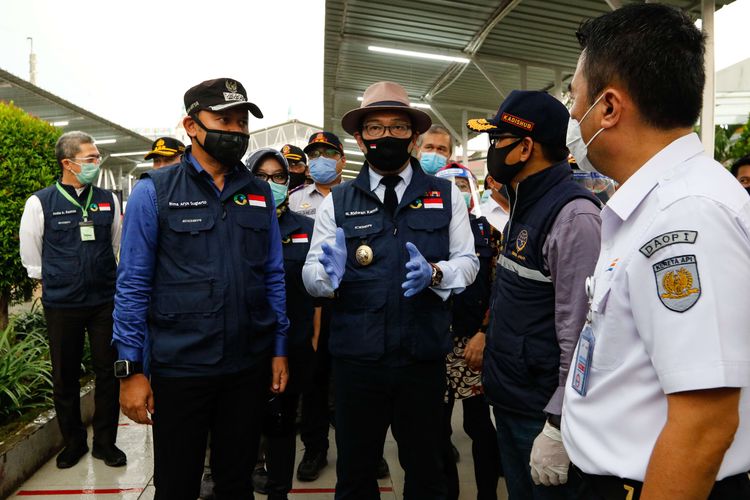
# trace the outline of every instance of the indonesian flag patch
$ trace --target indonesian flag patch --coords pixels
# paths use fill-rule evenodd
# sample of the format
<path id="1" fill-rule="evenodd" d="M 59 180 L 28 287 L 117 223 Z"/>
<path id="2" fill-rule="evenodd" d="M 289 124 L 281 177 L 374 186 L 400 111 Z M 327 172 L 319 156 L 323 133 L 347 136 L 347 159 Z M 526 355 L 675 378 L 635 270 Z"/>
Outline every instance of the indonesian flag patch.
<path id="1" fill-rule="evenodd" d="M 111 211 L 111 204 L 109 203 L 100 203 L 99 202 L 98 207 L 100 211 Z"/>
<path id="2" fill-rule="evenodd" d="M 257 195 L 249 194 L 247 199 L 248 199 L 249 204 L 252 206 L 264 207 L 268 206 L 266 204 L 265 197 L 261 195 Z"/>
<path id="3" fill-rule="evenodd" d="M 292 243 L 309 243 L 309 241 L 308 234 L 304 233 L 299 233 L 297 234 L 293 234 L 291 235 L 291 239 Z"/>
<path id="4" fill-rule="evenodd" d="M 423 198 L 423 205 L 425 209 L 443 209 L 443 202 L 442 198 Z"/>

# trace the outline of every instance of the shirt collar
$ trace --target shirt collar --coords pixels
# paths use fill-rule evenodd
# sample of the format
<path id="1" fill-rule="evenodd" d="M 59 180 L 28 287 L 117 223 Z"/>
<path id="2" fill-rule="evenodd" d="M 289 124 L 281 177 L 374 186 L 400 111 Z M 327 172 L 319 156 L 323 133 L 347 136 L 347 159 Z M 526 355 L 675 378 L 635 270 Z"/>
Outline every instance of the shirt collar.
<path id="1" fill-rule="evenodd" d="M 383 175 L 377 173 L 371 168 L 369 168 L 370 191 L 375 191 L 383 177 Z M 413 174 L 413 170 L 410 162 L 403 171 L 398 174 L 401 178 L 404 183 L 408 186 L 411 181 Z"/>
<path id="2" fill-rule="evenodd" d="M 623 184 L 619 188 L 607 203 L 605 210 L 613 212 L 624 222 L 631 215 L 651 191 L 659 182 L 664 177 L 679 164 L 695 156 L 704 152 L 704 148 L 696 133 L 690 133 L 675 140 L 652 157 L 642 166 Z"/>

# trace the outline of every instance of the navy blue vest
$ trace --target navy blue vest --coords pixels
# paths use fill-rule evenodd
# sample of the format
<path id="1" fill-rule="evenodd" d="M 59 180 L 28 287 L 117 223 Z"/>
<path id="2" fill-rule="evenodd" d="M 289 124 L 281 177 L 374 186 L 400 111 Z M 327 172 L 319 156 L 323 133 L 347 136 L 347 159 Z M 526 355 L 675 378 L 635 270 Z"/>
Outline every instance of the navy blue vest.
<path id="1" fill-rule="evenodd" d="M 225 177 L 224 189 L 219 197 L 205 172 L 199 174 L 190 162 L 188 151 L 180 164 L 144 173 L 153 180 L 157 197 L 159 231 L 149 317 L 153 372 L 164 376 L 205 375 L 236 372 L 248 368 L 268 354 L 274 340 L 276 316 L 266 300 L 265 265 L 269 252 L 269 227 L 273 200 L 268 184 L 255 178 L 244 168 L 238 167 Z"/>
<path id="2" fill-rule="evenodd" d="M 429 288 L 410 298 L 405 298 L 401 287 L 406 275 L 405 265 L 409 258 L 405 246 L 406 242 L 413 242 L 429 263 L 449 259 L 449 226 L 452 214 L 451 203 L 451 182 L 424 174 L 416 160 L 412 159 L 413 176 L 392 219 L 385 213 L 384 205 L 370 189 L 369 167 L 365 164 L 356 179 L 335 187 L 332 191 L 336 225 L 344 229 L 348 255 L 343 280 L 333 301 L 329 348 L 332 356 L 368 361 L 384 360 L 388 363 L 403 364 L 419 360 L 441 360 L 451 347 L 450 326 L 450 301 L 445 302 Z M 360 265 L 355 258 L 356 249 L 363 244 L 372 248 L 374 259 L 369 265 Z"/>
<path id="3" fill-rule="evenodd" d="M 599 206 L 597 199 L 583 187 L 573 181 L 568 163 L 562 162 L 529 177 L 520 183 L 516 192 L 509 190 L 511 211 L 509 223 L 505 227 L 491 303 L 491 315 L 484 360 L 483 381 L 485 392 L 492 404 L 509 411 L 536 416 L 540 416 L 558 386 L 560 352 L 555 330 L 555 294 L 549 271 L 544 268 L 543 246 L 553 223 L 563 206 L 577 198 L 584 198 Z"/>
<path id="4" fill-rule="evenodd" d="M 82 210 L 76 207 L 59 192 L 54 184 L 34 194 L 40 199 L 44 215 L 44 229 L 42 253 L 42 281 L 43 287 L 42 302 L 46 307 L 63 308 L 89 307 L 103 304 L 113 300 L 115 288 L 116 263 L 113 251 L 111 229 L 115 210 L 112 192 L 92 186 L 86 189 L 78 196 L 72 186 L 62 186 L 81 206 L 86 202 L 90 189 L 94 190 L 88 211 L 88 220 L 94 223 L 95 241 L 82 241 L 79 224 L 83 219 Z"/>
<path id="5" fill-rule="evenodd" d="M 287 315 L 290 322 L 288 333 L 288 344 L 290 348 L 301 346 L 306 343 L 310 344 L 313 334 L 314 300 L 305 288 L 302 279 L 302 271 L 309 248 L 315 220 L 287 209 L 279 219 L 280 230 L 284 259 Z"/>
<path id="6" fill-rule="evenodd" d="M 492 248 L 490 243 L 491 227 L 488 221 L 483 217 L 478 218 L 470 214 L 470 222 L 475 244 L 475 251 L 480 265 L 478 273 L 473 283 L 462 292 L 453 296 L 453 312 L 452 329 L 454 336 L 470 338 L 478 331 L 482 324 L 488 308 L 491 288 L 491 276 Z"/>

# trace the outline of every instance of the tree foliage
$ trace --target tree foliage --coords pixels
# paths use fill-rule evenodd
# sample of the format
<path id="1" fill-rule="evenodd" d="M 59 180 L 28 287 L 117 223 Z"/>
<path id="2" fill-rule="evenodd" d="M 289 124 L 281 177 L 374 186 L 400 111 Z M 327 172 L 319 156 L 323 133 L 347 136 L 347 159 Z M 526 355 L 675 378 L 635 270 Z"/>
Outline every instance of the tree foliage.
<path id="1" fill-rule="evenodd" d="M 50 124 L 28 114 L 11 103 L 0 102 L 0 184 L 0 326 L 7 324 L 7 306 L 9 302 L 30 297 L 35 285 L 34 281 L 28 278 L 20 260 L 18 235 L 20 220 L 26 199 L 36 191 L 52 183 L 57 176 L 58 170 L 54 153 L 54 146 L 61 132 Z"/>

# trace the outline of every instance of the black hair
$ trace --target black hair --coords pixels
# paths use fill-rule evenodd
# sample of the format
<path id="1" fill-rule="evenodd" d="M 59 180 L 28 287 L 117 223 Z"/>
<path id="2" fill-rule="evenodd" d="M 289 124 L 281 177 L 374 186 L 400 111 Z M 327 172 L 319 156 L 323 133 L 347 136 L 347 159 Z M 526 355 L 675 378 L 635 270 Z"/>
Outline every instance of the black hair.
<path id="1" fill-rule="evenodd" d="M 700 114 L 705 77 L 704 62 L 705 38 L 685 11 L 674 7 L 660 4 L 636 4 L 627 5 L 596 18 L 583 21 L 576 34 L 583 52 L 581 65 L 588 83 L 587 88 L 589 103 L 593 102 L 605 87 L 615 82 L 622 84 L 635 102 L 644 121 L 650 125 L 663 130 L 693 126 Z"/>
<path id="2" fill-rule="evenodd" d="M 737 177 L 738 173 L 740 167 L 750 165 L 750 154 L 747 155 L 737 160 L 731 167 L 731 172 L 734 177 Z"/>
<path id="3" fill-rule="evenodd" d="M 548 144 L 537 142 L 545 159 L 554 163 L 557 163 L 567 159 L 569 155 L 569 149 L 565 146 L 552 146 Z"/>

